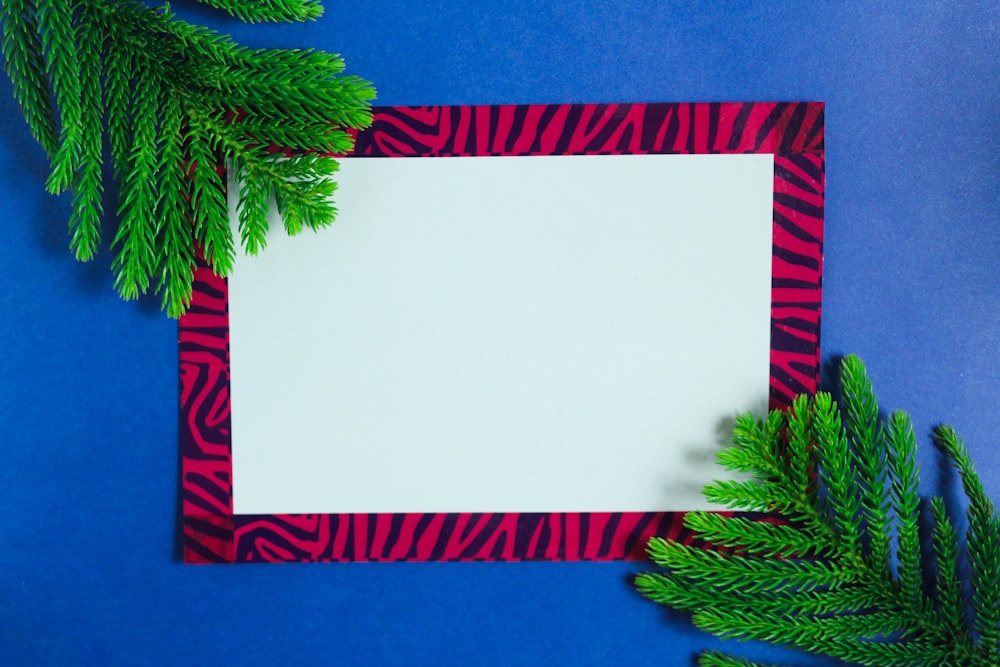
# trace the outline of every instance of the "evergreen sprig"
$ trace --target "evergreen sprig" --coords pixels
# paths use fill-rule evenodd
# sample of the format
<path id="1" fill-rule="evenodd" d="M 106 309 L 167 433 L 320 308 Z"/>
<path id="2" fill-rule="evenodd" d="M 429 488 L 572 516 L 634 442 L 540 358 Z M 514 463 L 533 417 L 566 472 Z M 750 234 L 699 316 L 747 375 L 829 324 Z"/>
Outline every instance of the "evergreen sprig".
<path id="1" fill-rule="evenodd" d="M 52 193 L 73 192 L 69 226 L 71 251 L 83 262 L 93 258 L 100 244 L 104 185 L 104 139 L 107 135 L 118 196 L 117 225 L 113 235 L 115 287 L 124 299 L 133 299 L 154 287 L 171 317 L 181 315 L 190 303 L 196 254 L 201 254 L 219 276 L 230 273 L 237 248 L 230 226 L 223 170 L 233 169 L 239 180 L 238 227 L 243 249 L 252 255 L 264 248 L 269 207 L 275 206 L 289 235 L 330 225 L 337 212 L 330 199 L 335 190 L 336 160 L 329 155 L 349 152 L 354 142 L 347 130 L 366 127 L 371 121 L 370 103 L 375 93 L 369 82 L 345 73 L 341 57 L 309 49 L 248 49 L 211 30 L 179 20 L 167 4 L 155 10 L 134 0 L 0 0 L 0 49 L 19 104 L 31 132 L 49 158 L 51 169 L 45 188 Z M 247 22 L 311 20 L 323 13 L 319 0 L 200 0 Z"/>
<path id="2" fill-rule="evenodd" d="M 968 529 L 965 540 L 971 591 L 971 614 L 967 614 L 959 573 L 963 571 L 959 536 L 942 497 L 925 504 L 919 498 L 915 437 L 909 416 L 899 411 L 880 419 L 876 399 L 861 360 L 849 355 L 841 364 L 841 406 L 826 393 L 797 397 L 788 413 L 773 410 L 764 421 L 745 414 L 737 420 L 732 446 L 719 454 L 719 461 L 729 469 L 752 474 L 753 480 L 714 482 L 706 487 L 705 496 L 733 510 L 770 513 L 762 518 L 691 511 L 684 519 L 697 538 L 722 549 L 702 549 L 655 537 L 647 548 L 652 560 L 665 569 L 636 576 L 637 589 L 652 600 L 692 614 L 695 626 L 724 638 L 763 640 L 869 667 L 998 667 L 1000 654 L 1000 517 L 986 494 L 964 445 L 950 426 L 937 429 L 933 439 L 956 469 L 968 499 Z M 698 656 L 701 667 L 766 667 L 761 663 L 711 650 Z M 920 525 L 926 517 L 933 526 L 928 544 L 921 544 Z"/>

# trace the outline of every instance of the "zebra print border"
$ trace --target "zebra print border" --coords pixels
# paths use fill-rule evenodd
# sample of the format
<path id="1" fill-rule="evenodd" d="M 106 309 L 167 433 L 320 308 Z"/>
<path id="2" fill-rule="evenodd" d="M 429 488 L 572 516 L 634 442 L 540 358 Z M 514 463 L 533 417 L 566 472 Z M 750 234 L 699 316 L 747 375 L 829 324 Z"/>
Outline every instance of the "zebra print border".
<path id="1" fill-rule="evenodd" d="M 774 178 L 770 406 L 786 407 L 796 393 L 816 391 L 818 383 L 825 169 L 823 103 L 800 103 L 583 104 L 410 107 L 377 107 L 372 127 L 356 135 L 355 155 L 376 157 L 641 154 L 652 153 L 774 153 Z M 654 535 L 691 542 L 681 513 L 659 513 L 240 515 L 233 515 L 229 398 L 229 341 L 226 282 L 199 263 L 191 309 L 179 321 L 181 483 L 185 563 L 324 561 L 477 561 L 642 559 L 645 543 Z"/>

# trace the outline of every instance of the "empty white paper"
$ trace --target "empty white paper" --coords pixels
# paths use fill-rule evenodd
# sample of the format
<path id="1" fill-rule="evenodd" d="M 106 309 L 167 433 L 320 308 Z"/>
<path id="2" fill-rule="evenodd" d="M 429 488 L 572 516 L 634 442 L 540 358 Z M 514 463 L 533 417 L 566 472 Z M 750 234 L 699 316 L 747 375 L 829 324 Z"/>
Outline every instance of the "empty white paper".
<path id="1" fill-rule="evenodd" d="M 558 512 L 683 510 L 705 507 L 699 488 L 724 473 L 713 458 L 738 412 L 766 409 L 768 391 L 773 160 L 771 155 L 598 156 L 344 159 L 338 179 L 338 221 L 329 229 L 289 239 L 274 218 L 266 252 L 254 258 L 240 257 L 229 285 L 234 504 L 238 514 L 413 512 Z"/>

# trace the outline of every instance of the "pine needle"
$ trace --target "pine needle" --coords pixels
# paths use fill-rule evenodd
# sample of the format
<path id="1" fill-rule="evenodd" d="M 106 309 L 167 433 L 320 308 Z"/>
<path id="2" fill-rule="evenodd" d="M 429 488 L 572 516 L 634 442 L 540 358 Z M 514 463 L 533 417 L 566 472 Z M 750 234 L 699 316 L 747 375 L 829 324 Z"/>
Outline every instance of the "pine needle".
<path id="1" fill-rule="evenodd" d="M 855 357 L 845 358 L 842 373 L 844 405 L 838 406 L 828 394 L 796 397 L 789 414 L 773 411 L 765 422 L 747 415 L 738 419 L 732 445 L 718 457 L 728 468 L 753 474 L 756 481 L 714 482 L 706 487 L 705 496 L 732 509 L 770 510 L 768 517 L 723 516 L 706 512 L 691 512 L 685 519 L 695 538 L 710 544 L 705 550 L 658 538 L 649 541 L 649 556 L 662 570 L 636 575 L 637 590 L 655 602 L 690 613 L 696 626 L 722 638 L 761 640 L 870 667 L 997 667 L 1000 635 L 1000 520 L 959 437 L 948 426 L 936 430 L 935 441 L 956 467 L 969 500 L 966 556 L 971 574 L 972 620 L 967 622 L 959 573 L 964 571 L 958 536 L 940 497 L 924 506 L 918 495 L 919 472 L 916 463 L 916 439 L 909 417 L 900 411 L 883 420 L 862 363 Z M 699 664 L 710 667 L 762 667 L 758 663 L 711 650 L 700 655 Z M 919 525 L 927 511 L 934 526 L 929 549 L 920 543 Z M 924 589 L 924 579 L 934 582 L 933 591 Z"/>
<path id="2" fill-rule="evenodd" d="M 323 154 L 348 153 L 354 146 L 349 130 L 369 126 L 374 90 L 369 82 L 344 72 L 344 61 L 338 55 L 304 49 L 248 49 L 211 30 L 179 20 L 167 4 L 155 10 L 135 0 L 0 0 L 0 52 L 28 127 L 49 158 L 51 170 L 45 186 L 51 193 L 72 192 L 68 245 L 79 260 L 93 259 L 101 242 L 105 177 L 103 159 L 104 137 L 110 145 L 111 169 L 117 188 L 117 227 L 113 231 L 115 286 L 124 299 L 135 299 L 155 286 L 169 316 L 180 316 L 191 302 L 195 256 L 202 255 L 216 273 L 225 277 L 232 270 L 237 243 L 232 234 L 222 169 L 237 173 L 240 244 L 252 255 L 265 247 L 270 206 L 277 208 L 288 234 L 328 226 L 335 220 L 336 160 Z M 319 0 L 201 0 L 247 22 L 313 20 L 323 13 Z"/>

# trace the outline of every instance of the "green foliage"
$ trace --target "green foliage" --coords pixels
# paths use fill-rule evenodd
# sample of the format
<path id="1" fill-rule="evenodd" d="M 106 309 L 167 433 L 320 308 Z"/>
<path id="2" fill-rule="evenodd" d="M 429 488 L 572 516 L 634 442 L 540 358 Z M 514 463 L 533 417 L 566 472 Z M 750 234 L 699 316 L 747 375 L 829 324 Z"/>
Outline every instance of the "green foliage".
<path id="1" fill-rule="evenodd" d="M 692 614 L 695 626 L 724 638 L 763 640 L 869 667 L 996 667 L 1000 660 L 1000 520 L 961 441 L 950 427 L 936 429 L 934 440 L 957 470 L 968 499 L 968 529 L 965 540 L 971 583 L 971 620 L 967 616 L 959 574 L 962 570 L 959 536 L 941 498 L 933 498 L 925 509 L 918 494 L 915 435 L 908 415 L 897 411 L 883 422 L 862 362 L 853 356 L 844 359 L 841 372 L 843 402 L 839 407 L 827 393 L 797 397 L 787 414 L 776 410 L 763 421 L 746 414 L 736 421 L 732 446 L 719 454 L 719 460 L 727 469 L 752 474 L 752 480 L 715 482 L 705 487 L 706 496 L 732 510 L 770 512 L 764 519 L 692 511 L 684 520 L 697 537 L 718 548 L 702 549 L 655 537 L 649 545 L 650 558 L 665 570 L 638 574 L 636 587 L 651 600 Z M 702 667 L 766 667 L 744 659 L 710 650 L 698 658 Z M 933 526 L 927 544 L 921 545 L 920 524 L 928 517 Z"/>
<path id="2" fill-rule="evenodd" d="M 30 131 L 47 154 L 52 168 L 45 187 L 53 194 L 71 191 L 70 248 L 80 261 L 92 260 L 100 243 L 104 184 L 103 147 L 106 132 L 118 195 L 117 226 L 113 237 L 115 286 L 124 299 L 133 299 L 155 286 L 169 315 L 180 316 L 191 302 L 195 256 L 200 252 L 218 275 L 230 273 L 237 248 L 230 226 L 222 167 L 234 170 L 239 180 L 238 226 L 244 251 L 253 254 L 264 248 L 269 207 L 275 205 L 289 234 L 330 225 L 337 212 L 331 203 L 337 162 L 326 154 L 349 152 L 354 142 L 346 130 L 370 125 L 374 90 L 368 82 L 345 73 L 340 57 L 315 50 L 247 49 L 216 32 L 179 20 L 167 5 L 155 10 L 133 0 L 0 0 L 4 64 Z M 318 0 L 201 0 L 246 22 L 312 20 L 323 12 Z M 290 157 L 268 149 L 273 145 L 290 151 Z"/>

